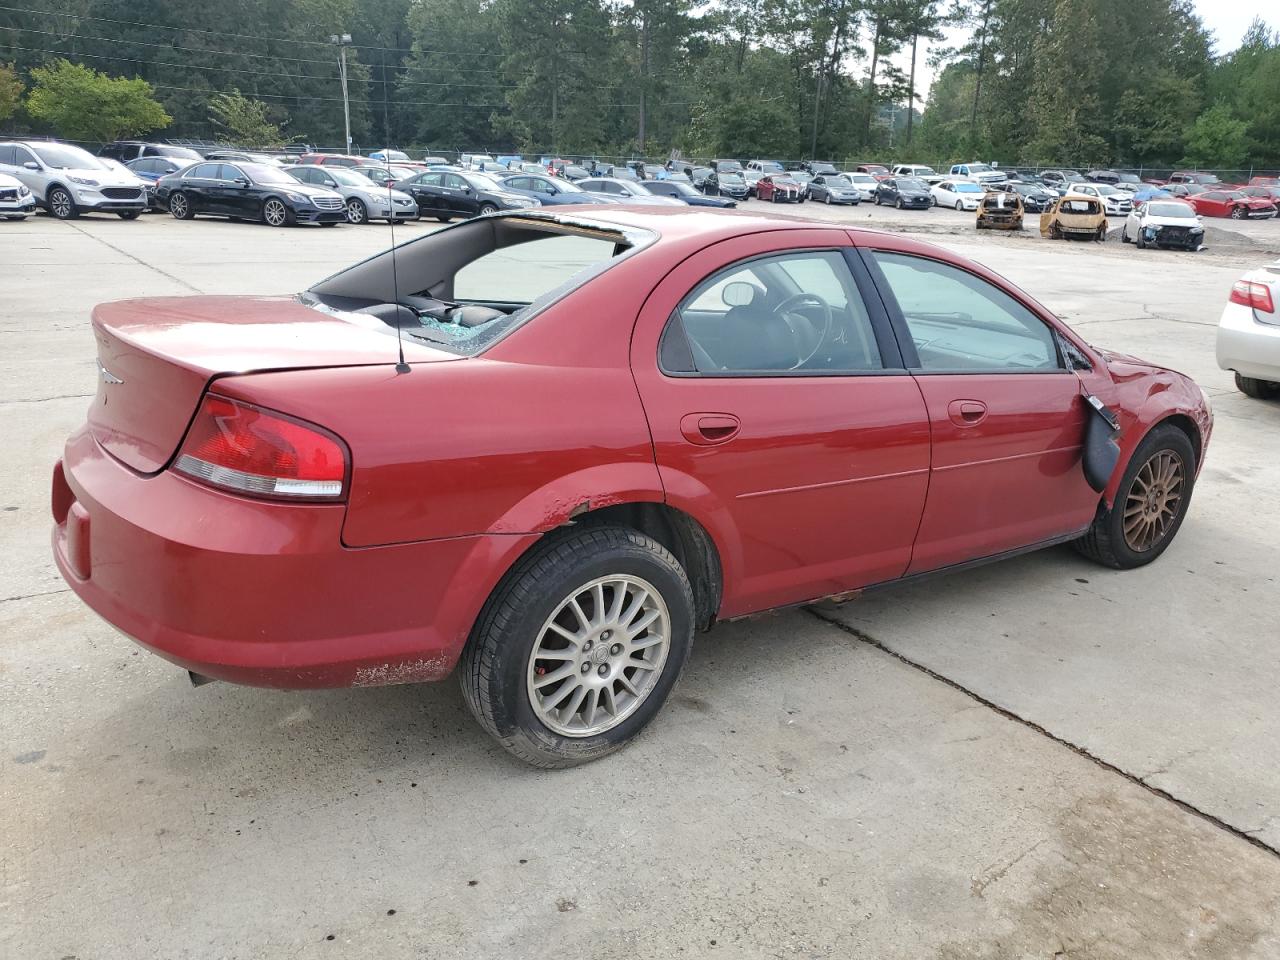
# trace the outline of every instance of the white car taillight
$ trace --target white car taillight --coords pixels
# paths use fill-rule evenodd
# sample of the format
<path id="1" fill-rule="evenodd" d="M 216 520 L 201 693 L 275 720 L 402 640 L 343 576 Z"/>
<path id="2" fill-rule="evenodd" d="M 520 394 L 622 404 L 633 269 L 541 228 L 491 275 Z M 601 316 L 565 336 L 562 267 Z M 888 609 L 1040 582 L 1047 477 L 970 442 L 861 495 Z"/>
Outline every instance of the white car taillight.
<path id="1" fill-rule="evenodd" d="M 1240 280 L 1233 285 L 1229 299 L 1230 302 L 1250 307 L 1260 312 L 1275 313 L 1274 303 L 1270 287 L 1266 284 L 1244 280 Z"/>

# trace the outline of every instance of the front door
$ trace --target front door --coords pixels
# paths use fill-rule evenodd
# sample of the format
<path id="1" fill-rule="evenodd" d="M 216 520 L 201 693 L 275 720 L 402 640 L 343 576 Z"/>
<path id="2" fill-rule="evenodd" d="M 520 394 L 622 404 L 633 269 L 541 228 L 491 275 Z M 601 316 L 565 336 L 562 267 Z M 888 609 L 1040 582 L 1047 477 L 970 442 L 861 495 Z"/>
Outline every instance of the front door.
<path id="1" fill-rule="evenodd" d="M 479 212 L 480 202 L 475 190 L 464 178 L 457 174 L 445 173 L 444 179 L 443 202 L 449 211 L 460 216 L 474 216 Z"/>
<path id="2" fill-rule="evenodd" d="M 1092 521 L 1099 497 L 1086 482 L 1081 463 L 1087 414 L 1079 378 L 1062 360 L 1053 327 L 1029 307 L 978 274 L 955 265 L 912 253 L 879 248 L 866 255 L 895 323 L 906 362 L 915 375 L 928 410 L 933 440 L 929 492 L 909 571 L 915 573 L 994 555 L 1080 532 Z"/>
<path id="3" fill-rule="evenodd" d="M 717 244 L 686 260 L 662 280 L 645 303 L 633 337 L 631 363 L 647 414 L 668 502 L 702 519 L 717 544 L 724 569 L 725 592 L 720 613 L 724 618 L 835 594 L 903 575 L 924 503 L 928 477 L 929 431 L 924 403 L 913 378 L 903 369 L 885 316 L 860 262 L 848 263 L 849 239 L 841 230 L 816 229 L 759 233 Z"/>
<path id="4" fill-rule="evenodd" d="M 439 172 L 423 174 L 404 185 L 417 202 L 420 214 L 425 215 L 436 215 L 443 214 L 446 209 L 442 201 L 442 187 L 444 174 Z"/>

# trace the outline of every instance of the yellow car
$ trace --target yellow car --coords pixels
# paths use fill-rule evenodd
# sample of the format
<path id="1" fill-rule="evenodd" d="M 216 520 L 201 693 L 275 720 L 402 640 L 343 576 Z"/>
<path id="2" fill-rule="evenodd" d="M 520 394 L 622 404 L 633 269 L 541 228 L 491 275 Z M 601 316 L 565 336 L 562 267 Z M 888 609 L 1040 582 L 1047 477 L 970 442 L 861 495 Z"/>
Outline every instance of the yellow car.
<path id="1" fill-rule="evenodd" d="M 1107 221 L 1104 209 L 1098 198 L 1082 195 L 1068 194 L 1056 200 L 1040 215 L 1040 232 L 1042 237 L 1054 239 L 1091 239 L 1103 242 L 1106 238 Z"/>
<path id="2" fill-rule="evenodd" d="M 996 190 L 987 193 L 979 204 L 976 220 L 976 229 L 1019 230 L 1023 229 L 1024 209 L 1021 197 L 1016 193 Z"/>

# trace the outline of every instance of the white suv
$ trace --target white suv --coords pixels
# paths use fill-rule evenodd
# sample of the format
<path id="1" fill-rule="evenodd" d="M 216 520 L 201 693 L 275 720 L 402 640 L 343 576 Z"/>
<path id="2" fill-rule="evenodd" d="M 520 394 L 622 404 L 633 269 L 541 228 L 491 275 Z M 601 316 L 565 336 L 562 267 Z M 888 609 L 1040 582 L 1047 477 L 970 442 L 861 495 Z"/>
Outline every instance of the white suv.
<path id="1" fill-rule="evenodd" d="M 145 183 L 126 168 L 98 158 L 77 146 L 53 141 L 0 141 L 0 172 L 14 177 L 29 188 L 39 205 L 59 219 L 72 219 L 84 212 L 112 212 L 124 219 L 134 219 L 147 209 Z"/>

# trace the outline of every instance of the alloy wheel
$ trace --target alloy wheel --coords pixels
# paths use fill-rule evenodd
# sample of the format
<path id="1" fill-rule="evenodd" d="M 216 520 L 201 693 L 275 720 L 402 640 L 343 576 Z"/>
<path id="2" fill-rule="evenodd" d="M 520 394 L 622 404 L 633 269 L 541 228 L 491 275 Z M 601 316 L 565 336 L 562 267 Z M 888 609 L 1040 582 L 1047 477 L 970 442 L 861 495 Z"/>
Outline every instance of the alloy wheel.
<path id="1" fill-rule="evenodd" d="M 277 227 L 283 226 L 287 218 L 287 211 L 284 205 L 281 201 L 275 199 L 271 199 L 264 205 L 263 214 L 265 220 L 270 226 Z"/>
<path id="2" fill-rule="evenodd" d="M 1176 451 L 1163 449 L 1156 452 L 1144 463 L 1135 476 L 1126 498 L 1123 521 L 1123 531 L 1127 546 L 1137 554 L 1149 551 L 1161 543 L 1173 526 L 1182 504 L 1185 475 L 1185 465 Z"/>
<path id="3" fill-rule="evenodd" d="M 655 586 L 636 576 L 617 574 L 596 579 L 574 590 L 556 608 L 540 629 L 528 662 L 526 687 L 530 703 L 540 722 L 558 734 L 571 737 L 594 737 L 620 724 L 644 702 L 662 674 L 671 644 L 671 623 L 667 605 Z"/>
<path id="4" fill-rule="evenodd" d="M 56 189 L 49 195 L 49 202 L 50 210 L 57 219 L 70 219 L 74 212 L 74 202 L 69 193 L 61 189 Z"/>
<path id="5" fill-rule="evenodd" d="M 358 199 L 352 198 L 346 203 L 346 215 L 349 222 L 353 224 L 361 224 L 365 222 L 366 218 L 366 211 L 364 206 Z"/>
<path id="6" fill-rule="evenodd" d="M 179 193 L 172 196 L 170 200 L 169 207 L 171 214 L 176 218 L 181 219 L 185 218 L 188 206 L 188 202 L 183 194 Z"/>

